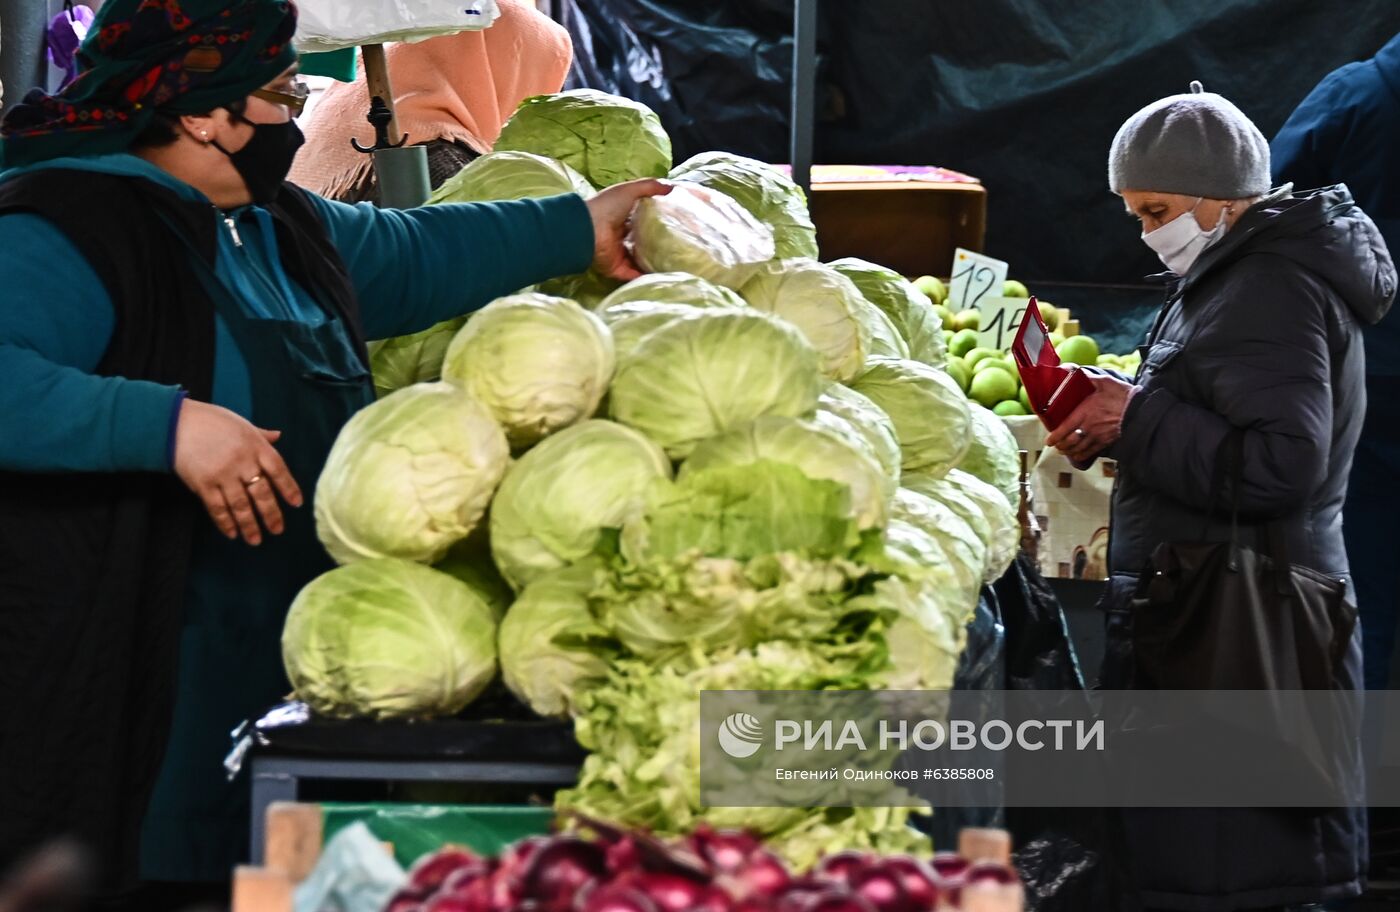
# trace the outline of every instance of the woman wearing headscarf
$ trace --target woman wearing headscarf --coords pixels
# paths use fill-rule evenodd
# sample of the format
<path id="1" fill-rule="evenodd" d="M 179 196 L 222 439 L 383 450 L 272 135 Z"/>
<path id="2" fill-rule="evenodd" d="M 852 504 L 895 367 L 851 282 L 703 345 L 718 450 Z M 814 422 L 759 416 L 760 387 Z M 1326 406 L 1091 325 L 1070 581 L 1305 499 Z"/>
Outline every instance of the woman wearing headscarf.
<path id="1" fill-rule="evenodd" d="M 1182 541 L 1226 542 L 1231 536 L 1228 509 L 1212 500 L 1213 470 L 1227 436 L 1243 431 L 1238 505 L 1245 528 L 1279 523 L 1291 562 L 1342 580 L 1350 576 L 1340 521 L 1348 475 L 1366 407 L 1361 327 L 1377 323 L 1390 308 L 1396 292 L 1396 271 L 1378 230 L 1342 185 L 1294 193 L 1290 185 L 1270 189 L 1269 145 L 1252 122 L 1228 100 L 1193 83 L 1191 92 L 1154 101 L 1123 123 L 1109 151 L 1109 182 L 1166 268 L 1167 300 L 1148 338 L 1142 369 L 1136 380 L 1100 375 L 1095 390 L 1046 440 L 1082 466 L 1102 455 L 1117 460 L 1106 608 L 1108 641 L 1099 683 L 1109 689 L 1131 688 L 1135 681 L 1130 597 L 1158 544 Z M 1146 907 L 1203 912 L 1288 908 L 1355 897 L 1363 887 L 1367 854 L 1364 809 L 1294 810 L 1289 809 L 1138 809 L 1127 813 L 1129 845 Z M 1336 675 L 1335 687 L 1355 690 L 1362 681 L 1358 630 Z"/>
<path id="2" fill-rule="evenodd" d="M 585 203 L 579 197 L 395 211 L 327 202 L 284 181 L 302 139 L 293 119 L 307 96 L 294 74 L 295 7 L 289 0 L 107 0 L 80 52 L 79 77 L 58 96 L 33 92 L 5 118 L 0 148 L 0 333 L 0 652 L 0 864 L 56 836 L 73 836 L 97 851 L 109 890 L 128 888 L 138 874 L 164 881 L 225 880 L 245 846 L 247 783 L 227 784 L 220 765 L 232 727 L 287 693 L 278 644 L 285 611 L 302 585 L 332 565 L 317 540 L 307 500 L 336 434 L 351 414 L 374 400 L 363 340 L 416 332 L 540 280 L 593 267 L 620 277 L 636 275 L 621 246 L 622 226 L 637 199 L 667 191 L 657 181 L 620 185 Z"/>
<path id="3" fill-rule="evenodd" d="M 433 38 L 422 42 L 393 44 L 385 50 L 394 90 L 398 127 L 413 143 L 427 146 L 430 184 L 435 189 L 476 157 L 491 150 L 504 125 L 522 101 L 533 96 L 560 92 L 572 61 L 572 48 L 568 32 L 525 0 L 498 0 L 500 15 L 489 29 Z M 353 84 L 333 83 L 306 119 L 307 147 L 292 170 L 291 181 L 325 197 L 345 202 L 378 201 L 377 183 L 369 157 L 356 151 L 351 144 L 352 137 L 366 147 L 373 145 L 373 132 L 365 117 L 370 101 L 364 71 Z"/>

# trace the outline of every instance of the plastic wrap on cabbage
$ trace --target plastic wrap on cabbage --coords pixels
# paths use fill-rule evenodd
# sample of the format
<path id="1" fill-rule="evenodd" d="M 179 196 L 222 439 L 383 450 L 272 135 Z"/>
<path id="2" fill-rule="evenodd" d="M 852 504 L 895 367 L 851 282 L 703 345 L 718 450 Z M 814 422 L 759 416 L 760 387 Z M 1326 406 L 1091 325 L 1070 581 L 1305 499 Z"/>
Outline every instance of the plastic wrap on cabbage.
<path id="1" fill-rule="evenodd" d="M 494 151 L 524 151 L 555 158 L 582 174 L 594 187 L 601 188 L 633 179 L 665 177 L 672 165 L 671 142 L 656 114 L 644 104 L 587 88 L 527 98 L 504 126 L 494 145 Z"/>
<path id="2" fill-rule="evenodd" d="M 630 428 L 606 420 L 591 420 L 556 434 L 523 455 L 508 470 L 491 507 L 490 528 L 491 550 L 503 575 L 517 590 L 539 577 L 593 553 L 607 529 L 619 530 L 627 518 L 641 507 L 651 482 L 671 478 L 671 464 L 659 446 Z"/>
<path id="3" fill-rule="evenodd" d="M 332 557 L 341 563 L 390 555 L 433 564 L 455 543 L 467 536 L 478 525 L 509 463 L 509 448 L 503 430 L 486 407 L 450 383 L 419 384 L 396 392 L 361 410 L 341 429 L 318 481 L 314 501 L 318 536 Z"/>
<path id="4" fill-rule="evenodd" d="M 794 259 L 770 264 L 741 289 L 741 293 L 752 307 L 779 317 L 797 326 L 821 356 L 822 371 L 831 379 L 846 383 L 859 376 L 870 353 L 871 329 L 866 310 L 869 306 L 851 282 L 832 269 L 814 260 Z"/>
<path id="5" fill-rule="evenodd" d="M 679 475 L 682 480 L 697 472 L 716 467 L 748 465 L 766 461 L 793 465 L 810 478 L 837 482 L 849 488 L 851 509 L 859 529 L 879 528 L 884 523 L 893 489 L 876 459 L 869 455 L 861 440 L 853 444 L 845 433 L 832 431 L 815 422 L 780 416 L 767 416 L 744 426 L 701 442 L 682 466 Z"/>
<path id="6" fill-rule="evenodd" d="M 741 308 L 747 306 L 746 302 L 736 293 L 730 289 L 693 275 L 685 273 L 652 273 L 631 281 L 609 294 L 598 307 L 599 312 L 624 303 L 642 301 L 684 305 L 699 308 Z"/>
<path id="7" fill-rule="evenodd" d="M 844 258 L 828 264 L 853 282 L 865 298 L 888 317 L 908 345 L 909 358 L 942 369 L 947 364 L 947 349 L 940 320 L 930 299 L 910 282 L 892 270 L 857 258 Z"/>
<path id="8" fill-rule="evenodd" d="M 601 321 L 574 301 L 537 294 L 521 294 L 498 299 L 472 315 L 449 347 L 443 369 L 444 378 L 454 382 L 492 410 L 514 448 L 526 448 L 552 433 L 591 417 L 597 410 L 612 377 L 615 364 L 611 335 Z"/>
<path id="9" fill-rule="evenodd" d="M 623 555 L 636 564 L 672 559 L 689 554 L 745 559 L 791 551 L 820 558 L 847 554 L 859 541 L 859 531 L 851 504 L 850 488 L 841 483 L 810 478 L 793 465 L 765 461 L 745 466 L 720 466 L 692 472 L 674 483 L 652 486 L 644 513 L 625 524 L 621 543 Z"/>
<path id="10" fill-rule="evenodd" d="M 1003 419 L 984 407 L 974 404 L 970 409 L 972 421 L 970 447 L 957 467 L 989 484 L 1003 494 L 1013 509 L 1020 509 L 1020 470 L 1019 445 Z"/>
<path id="11" fill-rule="evenodd" d="M 436 569 L 453 577 L 467 585 L 489 605 L 496 621 L 500 622 L 516 595 L 497 568 L 491 555 L 486 522 L 482 522 L 469 536 L 451 547 L 443 558 L 432 566 Z"/>
<path id="12" fill-rule="evenodd" d="M 668 195 L 647 198 L 638 203 L 633 213 L 627 243 L 637 263 L 644 271 L 652 273 L 689 273 L 731 289 L 738 288 L 755 275 L 763 264 L 774 258 L 773 233 L 733 200 L 721 193 L 693 185 L 676 185 Z"/>
<path id="13" fill-rule="evenodd" d="M 816 353 L 795 328 L 758 312 L 715 310 L 679 318 L 651 332 L 621 360 L 609 396 L 611 416 L 660 443 L 673 458 L 685 458 L 699 441 L 771 414 L 800 417 L 813 411 L 823 384 Z"/>
<path id="14" fill-rule="evenodd" d="M 900 484 L 902 455 L 893 423 L 887 414 L 867 397 L 844 385 L 833 383 L 828 386 L 819 400 L 814 420 L 818 423 L 833 429 L 845 428 L 859 435 L 865 440 L 869 451 L 876 459 L 890 483 L 891 491 Z"/>
<path id="15" fill-rule="evenodd" d="M 319 576 L 303 589 L 291 606 L 282 637 L 283 662 L 297 696 L 319 714 L 332 717 L 419 718 L 455 715 L 480 694 L 496 673 L 496 624 L 489 607 L 468 586 L 441 572 L 401 559 L 376 559 L 341 567 Z"/>
<path id="16" fill-rule="evenodd" d="M 1000 492 L 973 476 L 959 470 L 953 470 L 943 479 L 920 475 L 906 475 L 902 482 L 906 487 L 939 500 L 952 508 L 975 527 L 975 518 L 968 514 L 969 505 L 987 524 L 988 566 L 985 581 L 989 583 L 1001 578 L 1020 551 L 1021 530 L 1017 514 L 1009 508 Z"/>
<path id="17" fill-rule="evenodd" d="M 467 318 L 463 317 L 439 323 L 421 332 L 369 343 L 370 366 L 377 395 L 381 398 L 395 391 L 417 383 L 440 380 L 446 351 L 452 340 L 465 323 Z"/>
<path id="18" fill-rule="evenodd" d="M 669 176 L 674 180 L 702 185 L 730 196 L 743 206 L 757 219 L 771 228 L 775 238 L 776 256 L 780 258 L 803 257 L 816 258 L 818 254 L 815 227 L 808 212 L 806 197 L 801 188 L 786 175 L 767 164 L 751 158 L 715 151 L 695 155 L 675 168 Z"/>
<path id="19" fill-rule="evenodd" d="M 912 360 L 901 361 L 872 359 L 866 369 L 850 386 L 867 397 L 888 414 L 894 425 L 901 448 L 903 471 L 942 475 L 957 465 L 969 448 L 971 436 L 971 417 L 967 399 L 959 386 L 946 372 Z"/>
<path id="20" fill-rule="evenodd" d="M 500 627 L 498 641 L 502 676 L 508 688 L 542 717 L 564 717 L 578 710 L 580 691 L 605 677 L 619 647 L 614 638 L 594 617 L 588 598 L 606 575 L 600 560 L 589 560 L 543 575 L 525 588 L 510 609 Z"/>
<path id="21" fill-rule="evenodd" d="M 594 194 L 594 189 L 584 176 L 566 164 L 555 159 L 522 151 L 497 151 L 482 155 L 468 164 L 430 195 L 427 204 L 517 200 L 531 198 L 541 198 L 572 193 L 588 198 Z"/>

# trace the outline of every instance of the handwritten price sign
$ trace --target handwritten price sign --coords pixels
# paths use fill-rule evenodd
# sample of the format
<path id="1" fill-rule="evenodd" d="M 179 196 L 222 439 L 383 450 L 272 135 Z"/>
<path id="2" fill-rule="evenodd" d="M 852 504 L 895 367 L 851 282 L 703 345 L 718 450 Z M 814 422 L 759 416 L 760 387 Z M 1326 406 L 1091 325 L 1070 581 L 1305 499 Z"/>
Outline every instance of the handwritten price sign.
<path id="1" fill-rule="evenodd" d="M 980 309 L 984 298 L 999 296 L 1008 275 L 1008 263 L 960 248 L 955 253 L 946 306 L 955 313 L 970 309 Z"/>
<path id="2" fill-rule="evenodd" d="M 983 297 L 978 309 L 980 316 L 978 346 L 1004 351 L 1009 348 L 1022 321 L 1029 302 L 1029 298 L 1012 298 L 999 296 L 993 297 Z"/>

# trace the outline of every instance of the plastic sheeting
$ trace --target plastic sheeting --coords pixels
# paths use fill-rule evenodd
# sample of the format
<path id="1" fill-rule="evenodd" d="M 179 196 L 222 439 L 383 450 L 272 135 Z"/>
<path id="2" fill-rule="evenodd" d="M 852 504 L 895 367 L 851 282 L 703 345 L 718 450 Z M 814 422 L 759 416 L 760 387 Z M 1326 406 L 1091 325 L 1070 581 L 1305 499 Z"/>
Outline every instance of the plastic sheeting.
<path id="1" fill-rule="evenodd" d="M 1155 98 L 1185 90 L 1193 78 L 1235 100 L 1269 137 L 1321 77 L 1344 62 L 1368 57 L 1400 28 L 1400 4 L 1390 0 L 1354 0 L 1342 7 L 1305 0 L 1181 0 L 1171 3 L 1091 3 L 1068 0 L 871 0 L 858 4 L 820 3 L 816 160 L 825 163 L 937 164 L 975 174 L 989 187 L 988 252 L 1011 262 L 1013 275 L 1030 282 L 1131 283 L 1161 269 L 1106 184 L 1106 152 L 1125 117 Z M 557 0 L 556 7 L 577 44 L 573 83 L 620 93 L 654 106 L 674 139 L 678 161 L 698 151 L 722 149 L 773 161 L 787 161 L 791 70 L 792 0 Z M 1126 310 L 1128 322 L 1141 322 L 1143 307 L 1156 308 L 1157 292 L 1137 301 L 1120 292 L 1084 293 L 1079 310 Z"/>

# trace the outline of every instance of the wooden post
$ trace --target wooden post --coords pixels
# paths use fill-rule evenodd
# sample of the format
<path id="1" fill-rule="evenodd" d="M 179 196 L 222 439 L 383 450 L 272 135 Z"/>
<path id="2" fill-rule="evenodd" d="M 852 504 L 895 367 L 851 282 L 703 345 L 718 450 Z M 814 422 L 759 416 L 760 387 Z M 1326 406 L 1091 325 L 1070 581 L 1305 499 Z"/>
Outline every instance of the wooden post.
<path id="1" fill-rule="evenodd" d="M 389 142 L 397 142 L 401 136 L 397 121 L 395 101 L 384 48 L 382 44 L 364 45 L 362 51 L 369 97 L 381 97 L 393 116 L 388 124 Z"/>

